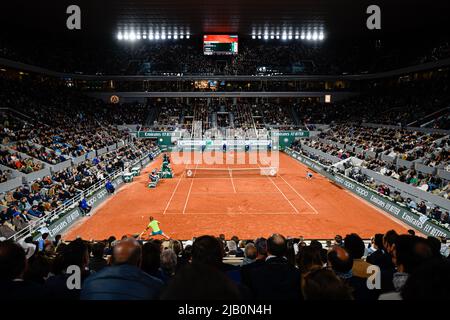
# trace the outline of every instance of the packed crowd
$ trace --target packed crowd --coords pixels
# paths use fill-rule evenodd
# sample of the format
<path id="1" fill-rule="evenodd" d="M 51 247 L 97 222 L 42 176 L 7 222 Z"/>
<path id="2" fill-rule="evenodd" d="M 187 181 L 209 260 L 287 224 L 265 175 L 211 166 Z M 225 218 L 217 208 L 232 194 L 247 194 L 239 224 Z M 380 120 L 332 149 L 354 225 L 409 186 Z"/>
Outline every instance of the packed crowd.
<path id="1" fill-rule="evenodd" d="M 336 165 L 333 170 L 337 170 L 358 182 L 363 184 L 379 194 L 389 197 L 391 201 L 393 201 L 403 206 L 408 207 L 411 211 L 425 215 L 448 228 L 450 224 L 450 220 L 449 213 L 445 210 L 436 205 L 433 205 L 419 198 L 415 200 L 409 197 L 404 196 L 401 187 L 396 188 L 377 181 L 374 178 L 362 173 L 361 168 L 366 168 L 395 179 L 401 182 L 418 188 L 422 190 L 444 198 L 449 199 L 450 193 L 450 182 L 443 179 L 435 175 L 420 173 L 413 169 L 407 169 L 388 162 L 383 161 L 378 158 L 369 159 L 360 154 L 345 150 L 334 145 L 321 142 L 317 140 L 306 141 L 301 143 L 297 139 L 290 148 L 324 165 L 329 167 L 336 164 L 329 157 L 321 156 L 316 152 L 309 151 L 301 146 L 310 147 L 343 160 L 353 157 L 360 158 L 361 162 L 357 165 L 347 162 L 339 169 Z"/>
<path id="2" fill-rule="evenodd" d="M 78 164 L 59 172 L 55 172 L 52 176 L 47 176 L 41 179 L 36 180 L 29 185 L 25 185 L 8 192 L 0 197 L 0 203 L 2 210 L 0 213 L 0 223 L 2 227 L 2 231 L 0 231 L 0 237 L 9 237 L 26 227 L 29 222 L 47 215 L 56 210 L 67 201 L 105 179 L 111 174 L 118 170 L 123 170 L 136 160 L 144 158 L 151 151 L 156 150 L 156 146 L 149 140 L 144 141 L 139 141 L 102 155 L 88 159 Z"/>
<path id="3" fill-rule="evenodd" d="M 308 243 L 302 238 L 286 238 L 280 234 L 248 241 L 240 241 L 236 236 L 225 242 L 225 236 L 201 236 L 185 243 L 175 240 L 164 241 L 153 239 L 141 241 L 130 235 L 124 236 L 119 240 L 113 237 L 97 242 L 88 242 L 81 239 L 65 242 L 57 235 L 53 241 L 45 233 L 36 241 L 29 237 L 17 243 L 9 241 L 0 242 L 0 296 L 3 301 L 12 299 L 53 300 L 233 300 L 355 300 L 359 301 L 384 300 L 438 300 L 450 298 L 450 273 L 449 248 L 444 239 L 418 237 L 410 229 L 407 234 L 398 234 L 393 229 L 383 234 L 375 234 L 368 246 L 355 232 L 344 237 L 338 235 L 324 244 L 315 240 Z M 69 289 L 66 283 L 69 276 L 68 267 L 81 269 L 81 289 Z M 378 273 L 377 281 L 372 287 L 367 285 L 374 271 Z M 238 264 L 229 262 L 232 257 L 241 257 Z"/>
<path id="4" fill-rule="evenodd" d="M 416 47 L 411 48 L 411 43 L 401 43 L 397 41 L 380 46 L 371 41 L 354 43 L 330 42 L 318 43 L 270 41 L 240 39 L 238 55 L 216 57 L 203 55 L 203 49 L 197 39 L 184 40 L 180 43 L 150 43 L 146 41 L 130 45 L 126 43 L 103 43 L 97 47 L 87 46 L 74 47 L 67 43 L 66 49 L 63 44 L 55 48 L 54 44 L 41 41 L 32 46 L 34 55 L 30 55 L 30 43 L 25 44 L 14 41 L 8 41 L 5 36 L 0 45 L 0 56 L 10 59 L 62 72 L 93 74 L 164 75 L 198 74 L 209 75 L 221 74 L 234 75 L 277 74 L 332 74 L 372 72 L 383 71 L 449 57 L 448 43 L 444 42 L 424 45 L 425 49 L 421 51 Z"/>

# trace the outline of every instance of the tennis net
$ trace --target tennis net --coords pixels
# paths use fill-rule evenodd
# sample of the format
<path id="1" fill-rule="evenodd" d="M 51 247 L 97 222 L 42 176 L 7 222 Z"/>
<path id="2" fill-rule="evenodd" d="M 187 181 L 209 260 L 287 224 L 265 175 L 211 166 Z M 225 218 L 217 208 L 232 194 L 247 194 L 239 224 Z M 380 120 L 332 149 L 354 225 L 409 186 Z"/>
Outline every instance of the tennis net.
<path id="1" fill-rule="evenodd" d="M 250 167 L 246 168 L 232 168 L 229 167 L 225 168 L 189 168 L 185 169 L 185 173 L 186 177 L 191 178 L 231 178 L 238 177 L 236 178 L 251 177 L 261 177 L 268 176 L 273 177 L 277 176 L 278 172 L 278 168 L 274 167 L 258 167 L 254 168 Z"/>

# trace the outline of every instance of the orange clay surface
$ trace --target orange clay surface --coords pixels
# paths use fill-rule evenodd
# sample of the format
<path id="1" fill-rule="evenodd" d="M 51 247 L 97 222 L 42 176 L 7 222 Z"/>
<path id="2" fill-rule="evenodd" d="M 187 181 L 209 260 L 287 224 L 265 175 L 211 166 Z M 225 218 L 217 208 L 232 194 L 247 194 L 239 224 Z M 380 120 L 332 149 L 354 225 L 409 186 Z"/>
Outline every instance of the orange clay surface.
<path id="1" fill-rule="evenodd" d="M 235 235 L 242 239 L 251 239 L 261 236 L 267 237 L 274 233 L 280 233 L 286 236 L 296 237 L 303 236 L 308 239 L 325 239 L 332 238 L 337 234 L 345 235 L 354 231 L 364 238 L 369 238 L 378 233 L 393 229 L 402 233 L 406 232 L 406 227 L 381 211 L 317 174 L 310 180 L 306 179 L 307 168 L 284 153 L 279 153 L 280 168 L 277 177 L 260 176 L 258 172 L 211 172 L 196 171 L 196 175 L 193 179 L 186 176 L 186 168 L 203 168 L 207 167 L 220 168 L 257 168 L 263 164 L 228 165 L 224 164 L 208 165 L 200 165 L 171 164 L 176 176 L 172 179 L 161 180 L 156 189 L 147 189 L 148 175 L 153 168 L 160 168 L 162 161 L 161 157 L 142 171 L 140 176 L 131 183 L 123 186 L 112 196 L 96 209 L 91 217 L 85 217 L 65 234 L 65 239 L 73 239 L 79 236 L 85 239 L 104 239 L 112 235 L 118 238 L 126 234 L 140 234 L 146 227 L 149 215 L 161 222 L 161 229 L 172 238 L 185 240 L 200 235 L 208 234 L 217 236 L 222 233 L 228 238 Z"/>

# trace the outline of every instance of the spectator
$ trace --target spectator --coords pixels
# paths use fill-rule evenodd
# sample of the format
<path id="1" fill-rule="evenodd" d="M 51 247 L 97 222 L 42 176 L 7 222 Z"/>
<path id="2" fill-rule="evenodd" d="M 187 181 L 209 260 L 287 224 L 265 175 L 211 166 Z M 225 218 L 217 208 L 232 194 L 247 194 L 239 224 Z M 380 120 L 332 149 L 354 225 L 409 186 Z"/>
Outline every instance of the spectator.
<path id="1" fill-rule="evenodd" d="M 194 263 L 191 265 L 187 265 L 177 273 L 166 289 L 162 292 L 161 299 L 164 300 L 181 300 L 185 301 L 190 300 L 238 300 L 242 298 L 241 294 L 237 285 L 216 268 L 207 264 L 199 263 Z"/>
<path id="2" fill-rule="evenodd" d="M 393 292 L 380 295 L 379 300 L 397 300 L 401 299 L 400 293 L 410 274 L 414 272 L 421 264 L 432 259 L 433 255 L 432 251 L 426 239 L 408 235 L 401 235 L 396 238 L 394 248 L 394 261 L 398 271 L 394 274 L 393 281 L 395 291 Z"/>
<path id="3" fill-rule="evenodd" d="M 253 243 L 250 243 L 246 244 L 244 252 L 244 258 L 242 262 L 241 266 L 247 265 L 252 263 L 255 262 L 255 261 L 257 257 L 257 250 L 254 244 Z"/>
<path id="4" fill-rule="evenodd" d="M 368 278 L 371 273 L 367 273 L 371 264 L 362 259 L 365 251 L 365 246 L 363 241 L 358 235 L 353 233 L 346 236 L 344 240 L 344 247 L 350 255 L 353 260 L 353 264 L 352 271 L 353 276 L 361 278 Z"/>
<path id="5" fill-rule="evenodd" d="M 142 253 L 140 245 L 134 240 L 128 239 L 120 242 L 114 247 L 113 256 L 113 266 L 107 267 L 91 276 L 85 282 L 81 294 L 81 299 L 86 300 L 152 300 L 157 298 L 162 288 L 162 281 L 145 273 L 139 269 L 142 259 Z"/>
<path id="6" fill-rule="evenodd" d="M 348 252 L 343 248 L 339 246 L 335 246 L 328 252 L 328 265 L 336 274 L 336 275 L 350 287 L 352 288 L 352 295 L 355 300 L 364 300 L 364 301 L 376 299 L 375 292 L 368 289 L 366 279 L 355 276 L 352 274 L 353 260 Z"/>
<path id="7" fill-rule="evenodd" d="M 107 262 L 104 258 L 105 246 L 105 244 L 101 242 L 97 242 L 92 245 L 91 250 L 91 254 L 92 256 L 89 261 L 89 270 L 94 273 L 98 272 L 107 266 Z"/>
<path id="8" fill-rule="evenodd" d="M 290 300 L 292 299 L 297 300 L 301 299 L 300 272 L 293 266 L 289 264 L 286 257 L 287 249 L 286 239 L 282 235 L 276 234 L 270 237 L 267 241 L 267 251 L 268 255 L 265 261 L 261 266 L 254 268 L 250 271 L 250 287 L 256 299 Z"/>
<path id="9" fill-rule="evenodd" d="M 27 261 L 24 250 L 19 245 L 9 241 L 0 242 L 0 297 L 2 301 L 13 300 L 35 300 L 43 298 L 43 292 L 42 287 L 32 282 L 24 280 L 24 276 L 27 268 Z"/>
<path id="10" fill-rule="evenodd" d="M 351 293 L 351 289 L 339 278 L 335 275 L 332 271 L 320 268 L 317 268 L 306 274 L 302 290 L 305 300 L 316 301 L 346 300 L 353 300 Z"/>

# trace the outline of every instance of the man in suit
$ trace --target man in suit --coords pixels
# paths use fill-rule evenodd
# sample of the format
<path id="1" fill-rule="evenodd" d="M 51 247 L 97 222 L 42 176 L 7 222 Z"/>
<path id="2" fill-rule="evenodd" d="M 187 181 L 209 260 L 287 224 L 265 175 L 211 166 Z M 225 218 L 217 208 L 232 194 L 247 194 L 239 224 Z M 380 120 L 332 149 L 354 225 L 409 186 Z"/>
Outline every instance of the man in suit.
<path id="1" fill-rule="evenodd" d="M 286 257 L 287 251 L 287 241 L 281 234 L 273 234 L 267 241 L 267 257 L 262 265 L 250 271 L 249 285 L 253 294 L 256 299 L 276 300 L 301 300 L 301 279 L 299 270 L 289 263 Z"/>

